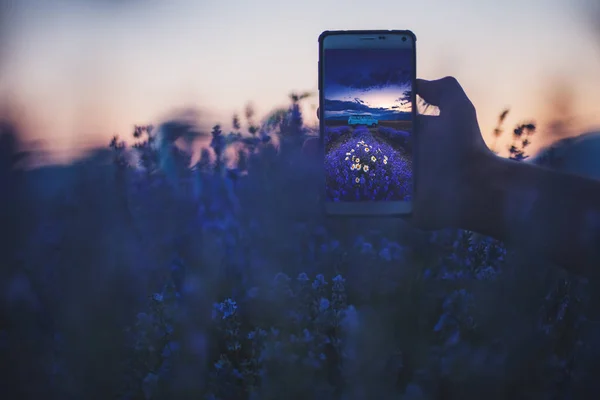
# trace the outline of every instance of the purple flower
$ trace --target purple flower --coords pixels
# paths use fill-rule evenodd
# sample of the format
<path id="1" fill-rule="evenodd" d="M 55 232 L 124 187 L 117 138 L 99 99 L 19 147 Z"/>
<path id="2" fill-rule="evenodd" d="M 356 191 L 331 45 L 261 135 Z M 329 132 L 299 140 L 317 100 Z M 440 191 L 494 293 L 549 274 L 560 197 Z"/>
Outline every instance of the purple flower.
<path id="1" fill-rule="evenodd" d="M 330 201 L 369 201 L 402 200 L 411 195 L 412 185 L 412 164 L 407 152 L 399 148 L 394 148 L 384 140 L 377 137 L 364 128 L 356 128 L 352 133 L 344 131 L 340 133 L 332 128 L 328 128 L 326 136 L 339 137 L 329 146 L 325 161 L 327 195 Z"/>

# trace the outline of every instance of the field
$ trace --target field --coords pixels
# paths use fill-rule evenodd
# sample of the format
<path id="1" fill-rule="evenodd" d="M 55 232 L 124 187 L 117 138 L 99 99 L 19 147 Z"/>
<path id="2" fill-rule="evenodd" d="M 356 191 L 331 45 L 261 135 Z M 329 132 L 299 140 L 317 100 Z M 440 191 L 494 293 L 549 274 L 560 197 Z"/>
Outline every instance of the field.
<path id="1" fill-rule="evenodd" d="M 204 139 L 213 139 L 199 161 L 191 165 L 191 155 L 164 139 L 175 136 L 172 126 L 189 134 L 200 129 L 177 120 L 155 127 L 137 127 L 126 143 L 116 138 L 105 149 L 71 165 L 24 170 L 19 167 L 28 157 L 18 151 L 18 132 L 5 122 L 0 127 L 0 187 L 7 188 L 0 197 L 2 251 L 0 327 L 0 388 L 14 399 L 299 399 L 447 399 L 594 398 L 599 391 L 600 337 L 597 321 L 598 292 L 586 280 L 567 274 L 532 257 L 511 252 L 503 244 L 469 231 L 453 230 L 425 233 L 398 219 L 326 219 L 321 212 L 322 173 L 318 162 L 302 152 L 303 137 L 316 134 L 305 127 L 295 102 L 276 126 L 265 126 L 230 135 L 216 126 Z M 389 135 L 402 143 L 404 130 L 383 126 L 373 130 L 327 127 L 339 132 L 332 142 L 338 151 L 350 143 L 364 152 L 365 135 Z M 238 153 L 237 164 L 225 158 L 227 150 Z"/>
<path id="2" fill-rule="evenodd" d="M 337 127 L 325 126 L 325 150 L 326 194 L 329 201 L 402 201 L 410 198 L 412 194 L 412 162 L 410 150 L 408 146 L 409 138 L 409 133 L 382 126 L 368 128 L 364 126 L 352 127 L 342 125 Z"/>
<path id="3" fill-rule="evenodd" d="M 396 127 L 388 126 L 381 124 L 375 127 L 359 126 L 349 126 L 346 124 L 338 124 L 332 125 L 328 123 L 325 126 L 325 135 L 324 139 L 326 153 L 343 141 L 350 137 L 356 136 L 357 134 L 362 135 L 367 131 L 373 137 L 380 141 L 385 141 L 396 149 L 403 152 L 410 154 L 412 147 L 410 137 L 412 130 L 412 122 L 403 121 L 400 123 L 394 123 Z"/>

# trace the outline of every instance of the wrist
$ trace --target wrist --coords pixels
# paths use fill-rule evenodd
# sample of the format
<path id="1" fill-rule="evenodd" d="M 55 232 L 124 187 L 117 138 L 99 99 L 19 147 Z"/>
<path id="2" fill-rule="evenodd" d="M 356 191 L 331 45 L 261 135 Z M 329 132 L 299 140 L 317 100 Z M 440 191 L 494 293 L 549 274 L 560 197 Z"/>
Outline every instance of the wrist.
<path id="1" fill-rule="evenodd" d="M 474 231 L 500 239 L 504 237 L 507 229 L 506 224 L 506 214 L 510 207 L 506 207 L 510 189 L 512 161 L 497 156 L 491 152 L 485 151 L 474 158 L 465 172 L 465 177 L 460 209 L 458 215 L 457 225 L 462 228 Z"/>

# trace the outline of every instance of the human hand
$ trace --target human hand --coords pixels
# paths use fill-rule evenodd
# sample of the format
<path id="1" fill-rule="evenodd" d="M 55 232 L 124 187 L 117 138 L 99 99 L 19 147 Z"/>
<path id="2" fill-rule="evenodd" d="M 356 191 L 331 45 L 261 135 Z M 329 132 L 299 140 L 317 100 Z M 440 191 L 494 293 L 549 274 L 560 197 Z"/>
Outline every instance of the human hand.
<path id="1" fill-rule="evenodd" d="M 433 81 L 417 79 L 416 92 L 426 103 L 438 107 L 440 111 L 439 116 L 417 115 L 415 142 L 415 177 L 416 187 L 413 205 L 412 223 L 419 228 L 429 230 L 460 226 L 466 213 L 465 206 L 472 203 L 468 200 L 477 193 L 477 183 L 486 167 L 488 160 L 494 156 L 483 140 L 478 123 L 475 108 L 456 79 L 451 76 Z"/>
<path id="2" fill-rule="evenodd" d="M 465 210 L 477 192 L 478 183 L 486 170 L 488 161 L 495 156 L 485 144 L 479 128 L 475 108 L 456 79 L 451 76 L 433 81 L 417 80 L 416 92 L 426 103 L 438 107 L 440 111 L 439 116 L 418 115 L 415 128 L 415 160 L 415 192 L 413 198 L 413 213 L 410 219 L 413 225 L 418 228 L 429 230 L 460 226 L 469 210 Z M 308 157 L 317 156 L 320 143 L 318 138 L 312 138 L 305 141 L 302 151 Z"/>

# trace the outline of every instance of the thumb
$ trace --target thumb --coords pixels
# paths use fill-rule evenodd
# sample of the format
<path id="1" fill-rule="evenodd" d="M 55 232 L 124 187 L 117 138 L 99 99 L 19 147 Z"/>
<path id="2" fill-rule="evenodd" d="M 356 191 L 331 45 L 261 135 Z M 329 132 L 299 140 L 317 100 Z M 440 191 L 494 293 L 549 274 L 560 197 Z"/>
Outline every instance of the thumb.
<path id="1" fill-rule="evenodd" d="M 454 102 L 458 100 L 468 100 L 467 96 L 457 80 L 453 77 L 447 77 L 437 80 L 429 81 L 421 79 L 416 79 L 416 93 L 427 103 L 437 107 L 441 110 Z"/>

